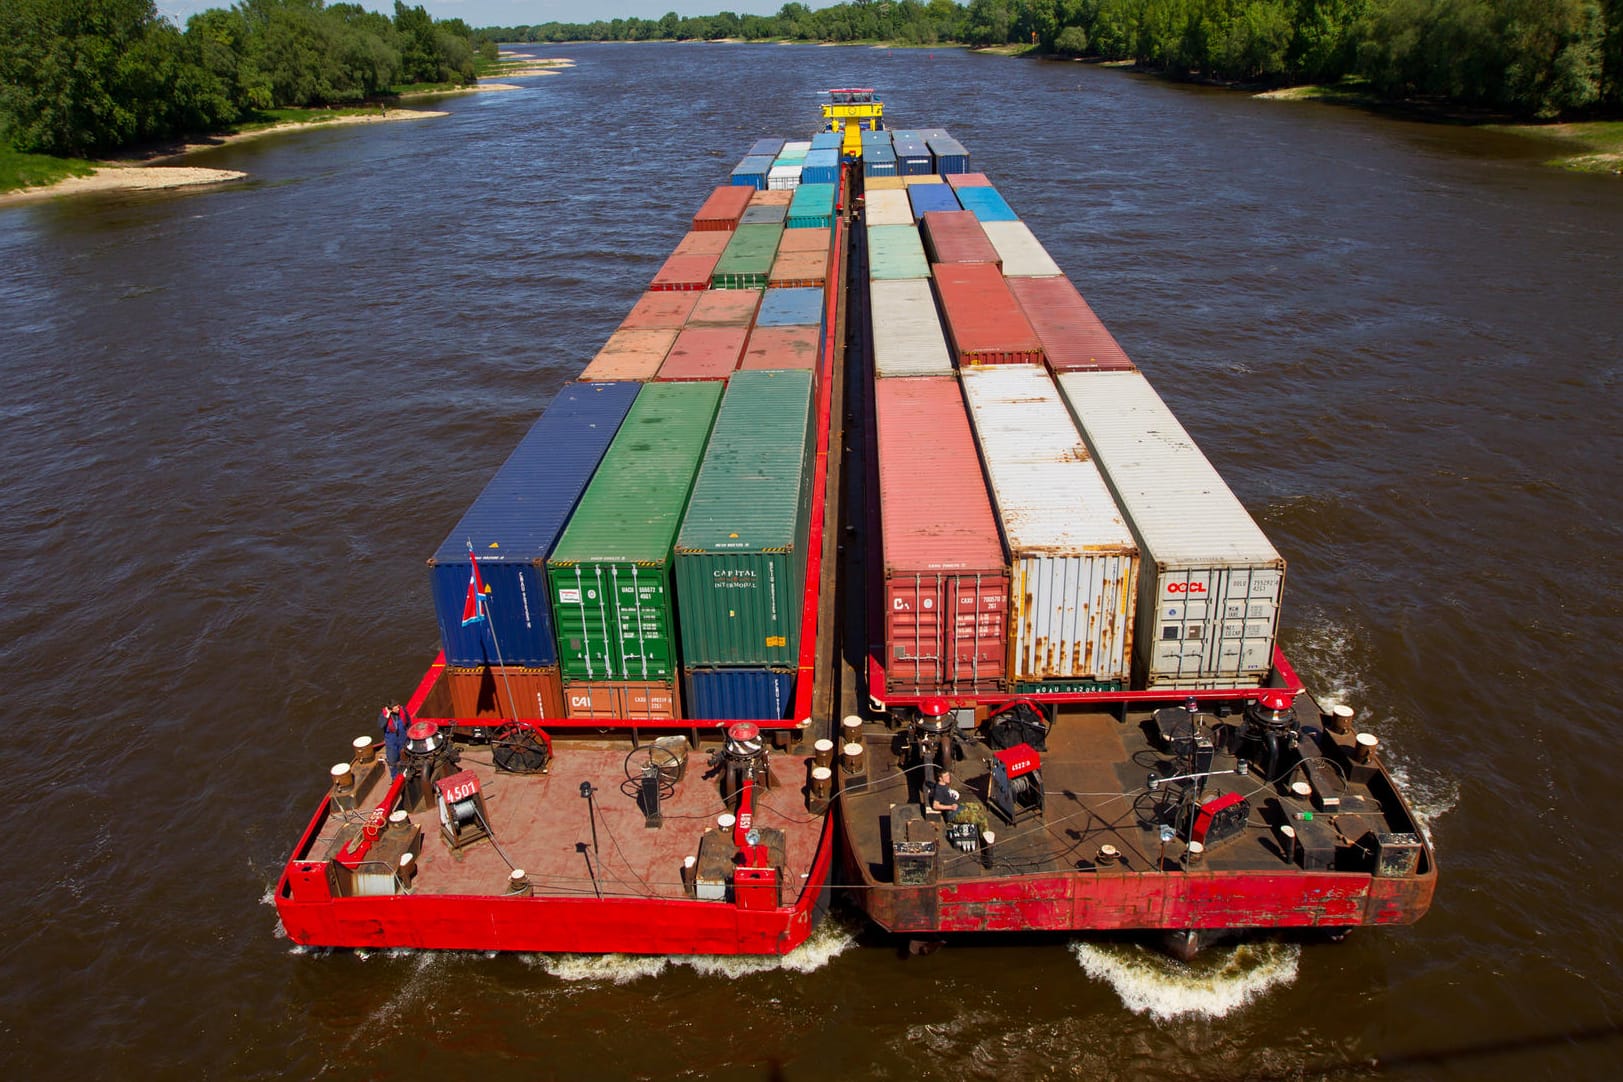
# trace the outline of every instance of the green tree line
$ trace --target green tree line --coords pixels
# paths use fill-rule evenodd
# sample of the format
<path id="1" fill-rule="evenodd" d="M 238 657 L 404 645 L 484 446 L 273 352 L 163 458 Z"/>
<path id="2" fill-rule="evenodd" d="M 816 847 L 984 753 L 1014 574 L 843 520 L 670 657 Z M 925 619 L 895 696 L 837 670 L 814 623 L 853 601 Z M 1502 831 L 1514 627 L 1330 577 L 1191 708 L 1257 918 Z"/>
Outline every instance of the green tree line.
<path id="1" fill-rule="evenodd" d="M 350 3 L 325 4 L 322 0 L 244 0 L 227 9 L 210 9 L 192 16 L 183 29 L 160 17 L 152 0 L 0 0 L 0 138 L 22 151 L 70 156 L 104 153 L 134 144 L 226 129 L 266 109 L 360 103 L 407 84 L 473 83 L 476 52 L 482 47 L 493 59 L 494 46 L 482 46 L 463 20 L 433 20 L 422 7 L 395 2 L 393 18 Z"/>
<path id="2" fill-rule="evenodd" d="M 1543 117 L 1623 110 L 1623 0 L 972 0 L 965 6 L 949 0 L 855 0 L 813 11 L 800 3 L 785 4 L 776 15 L 679 16 L 482 29 L 490 40 L 549 42 L 592 40 L 711 40 L 892 41 L 912 44 L 1029 45 L 1050 54 L 1132 61 L 1179 76 L 1289 85 L 1361 77 L 1374 93 L 1394 99 L 1425 97 Z"/>

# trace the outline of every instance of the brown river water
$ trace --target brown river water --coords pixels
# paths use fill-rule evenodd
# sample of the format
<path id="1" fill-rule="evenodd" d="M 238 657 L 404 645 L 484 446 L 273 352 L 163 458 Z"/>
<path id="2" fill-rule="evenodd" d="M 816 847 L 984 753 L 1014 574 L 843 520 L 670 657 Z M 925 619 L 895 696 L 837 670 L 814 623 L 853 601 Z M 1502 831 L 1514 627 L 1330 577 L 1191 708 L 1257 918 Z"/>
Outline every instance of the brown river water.
<path id="1" fill-rule="evenodd" d="M 1623 185 L 1542 167 L 1538 146 L 1490 133 L 1172 85 L 1108 69 L 926 51 L 760 46 L 574 46 L 578 67 L 509 92 L 450 98 L 443 119 L 299 133 L 204 152 L 195 164 L 248 171 L 248 182 L 198 193 L 96 196 L 0 209 L 0 669 L 9 688 L 6 841 L 0 889 L 0 1060 L 7 1078 L 1360 1078 L 1610 1078 L 1623 1045 L 1623 890 L 1612 823 L 1619 718 L 1620 358 L 1623 354 Z M 679 238 L 689 215 L 757 136 L 810 133 L 821 87 L 874 85 L 897 126 L 948 127 L 1031 226 L 1186 423 L 1289 560 L 1283 641 L 1306 680 L 1370 718 L 1438 847 L 1441 876 L 1434 908 L 1418 926 L 1359 931 L 1342 944 L 1279 942 L 1220 947 L 1183 966 L 1129 940 L 983 940 L 915 957 L 844 915 L 786 961 L 302 952 L 282 937 L 268 896 L 335 760 L 388 696 L 409 692 L 437 645 L 424 561 L 557 389 L 591 357 Z"/>

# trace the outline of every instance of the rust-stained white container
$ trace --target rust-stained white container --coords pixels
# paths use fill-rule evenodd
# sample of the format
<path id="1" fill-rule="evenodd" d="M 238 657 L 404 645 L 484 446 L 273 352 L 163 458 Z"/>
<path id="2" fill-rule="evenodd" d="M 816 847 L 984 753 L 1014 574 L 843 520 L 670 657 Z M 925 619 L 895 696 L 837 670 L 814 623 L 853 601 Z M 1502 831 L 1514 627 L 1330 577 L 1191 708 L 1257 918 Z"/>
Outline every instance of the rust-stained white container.
<path id="1" fill-rule="evenodd" d="M 1128 680 L 1138 572 L 1138 547 L 1045 367 L 1031 365 L 1000 365 L 960 369 L 960 376 L 1011 560 L 1010 674 L 1015 683 L 1039 681 L 1089 681 L 1107 685 Z"/>
<path id="2" fill-rule="evenodd" d="M 1071 372 L 1058 377 L 1058 383 L 1096 461 L 1141 545 L 1142 560 L 1135 650 L 1136 674 L 1144 686 L 1175 688 L 1254 686 L 1270 672 L 1286 563 L 1142 373 L 1136 372 Z"/>
<path id="3" fill-rule="evenodd" d="M 1026 224 L 1020 221 L 987 221 L 980 224 L 1001 259 L 1004 276 L 1009 278 L 1058 276 L 1063 273 Z"/>
<path id="4" fill-rule="evenodd" d="M 873 281 L 869 285 L 875 372 L 881 378 L 952 375 L 953 366 L 929 279 Z"/>
<path id="5" fill-rule="evenodd" d="M 905 190 L 866 191 L 864 216 L 868 226 L 893 225 L 915 226 L 916 222 L 911 207 L 911 203 Z"/>

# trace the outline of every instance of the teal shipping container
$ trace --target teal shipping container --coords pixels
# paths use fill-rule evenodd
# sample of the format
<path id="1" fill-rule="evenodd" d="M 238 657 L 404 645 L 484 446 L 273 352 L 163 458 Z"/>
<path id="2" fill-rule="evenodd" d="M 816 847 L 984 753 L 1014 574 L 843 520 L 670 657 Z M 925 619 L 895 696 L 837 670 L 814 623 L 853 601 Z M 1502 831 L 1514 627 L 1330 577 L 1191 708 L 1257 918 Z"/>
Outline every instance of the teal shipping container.
<path id="1" fill-rule="evenodd" d="M 801 183 L 796 189 L 788 210 L 786 223 L 788 228 L 832 228 L 835 198 L 835 185 L 827 183 Z"/>
<path id="2" fill-rule="evenodd" d="M 548 588 L 558 640 L 559 667 L 565 680 L 670 680 L 679 676 L 671 572 L 672 550 L 721 397 L 721 384 L 713 382 L 649 383 L 639 393 L 547 563 Z"/>
<path id="3" fill-rule="evenodd" d="M 675 573 L 683 658 L 685 666 L 790 667 L 798 658 L 815 443 L 812 372 L 805 370 L 743 370 L 735 373 L 726 390 L 675 546 Z"/>
<path id="4" fill-rule="evenodd" d="M 870 226 L 867 231 L 869 250 L 869 275 L 871 280 L 878 281 L 930 278 L 930 270 L 918 229 L 911 225 Z"/>

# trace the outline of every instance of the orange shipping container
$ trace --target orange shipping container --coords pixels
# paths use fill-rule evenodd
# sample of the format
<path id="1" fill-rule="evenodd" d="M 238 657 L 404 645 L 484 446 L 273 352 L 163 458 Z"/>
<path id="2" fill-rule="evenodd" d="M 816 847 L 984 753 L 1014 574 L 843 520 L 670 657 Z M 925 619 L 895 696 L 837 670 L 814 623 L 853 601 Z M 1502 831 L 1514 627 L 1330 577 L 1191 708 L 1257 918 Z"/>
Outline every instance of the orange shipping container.
<path id="1" fill-rule="evenodd" d="M 701 207 L 692 220 L 692 230 L 697 231 L 730 231 L 735 228 L 745 208 L 749 203 L 752 189 L 744 186 L 727 185 L 716 188 Z"/>
<path id="2" fill-rule="evenodd" d="M 645 381 L 654 379 L 679 333 L 675 330 L 650 330 L 628 329 L 615 332 L 579 377 L 582 382 L 601 381 Z"/>
<path id="3" fill-rule="evenodd" d="M 698 299 L 702 294 L 690 291 L 648 291 L 639 299 L 618 329 L 665 330 L 678 330 L 685 325 Z"/>
<path id="4" fill-rule="evenodd" d="M 786 230 L 779 243 L 778 252 L 818 252 L 827 253 L 830 246 L 831 230 L 822 228 L 797 228 L 792 230 Z"/>
<path id="5" fill-rule="evenodd" d="M 730 289 L 726 290 L 707 290 L 698 294 L 698 299 L 686 323 L 687 326 L 733 327 L 748 327 L 752 325 L 761 300 L 761 291 L 752 289 Z"/>
<path id="6" fill-rule="evenodd" d="M 794 193 L 792 189 L 776 189 L 772 190 L 755 190 L 749 205 L 753 206 L 782 206 L 786 207 L 791 203 Z"/>
<path id="7" fill-rule="evenodd" d="M 446 667 L 418 711 L 420 717 L 489 720 L 504 718 L 531 720 L 564 717 L 563 685 L 557 667 L 483 666 L 474 668 Z"/>
<path id="8" fill-rule="evenodd" d="M 828 251 L 802 251 L 784 252 L 780 249 L 769 272 L 767 284 L 769 288 L 824 287 L 827 279 Z M 786 236 L 800 230 L 786 230 Z"/>
<path id="9" fill-rule="evenodd" d="M 571 683 L 564 689 L 565 713 L 571 718 L 605 719 L 678 719 L 682 717 L 679 692 L 675 684 L 645 682 L 584 681 Z"/>

